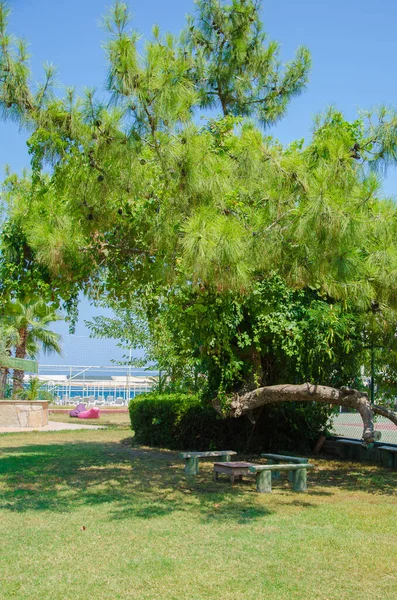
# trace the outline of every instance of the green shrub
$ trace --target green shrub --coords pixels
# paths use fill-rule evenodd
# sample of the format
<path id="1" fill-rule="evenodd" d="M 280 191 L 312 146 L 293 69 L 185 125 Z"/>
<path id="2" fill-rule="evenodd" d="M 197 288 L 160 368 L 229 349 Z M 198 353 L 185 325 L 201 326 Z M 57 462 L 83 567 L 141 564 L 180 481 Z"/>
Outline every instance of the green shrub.
<path id="1" fill-rule="evenodd" d="M 246 416 L 236 419 L 225 419 L 220 417 L 213 407 L 197 396 L 177 393 L 171 394 L 151 393 L 141 395 L 130 402 L 129 407 L 131 425 L 138 443 L 153 446 L 184 450 L 186 449 L 199 451 L 221 449 L 231 449 L 241 452 L 282 451 L 280 450 L 303 451 L 311 448 L 328 421 L 329 411 L 325 406 L 313 403 L 286 403 L 262 407 L 256 414 L 256 422 L 254 426 Z"/>
<path id="2" fill-rule="evenodd" d="M 208 430 L 208 425 L 214 426 L 219 420 L 216 413 L 212 407 L 203 403 L 200 398 L 194 395 L 177 393 L 171 394 L 160 394 L 154 392 L 143 394 L 130 402 L 129 409 L 131 424 L 138 442 L 145 444 L 176 449 L 195 448 L 207 448 L 210 436 L 215 438 L 216 430 L 212 436 Z"/>

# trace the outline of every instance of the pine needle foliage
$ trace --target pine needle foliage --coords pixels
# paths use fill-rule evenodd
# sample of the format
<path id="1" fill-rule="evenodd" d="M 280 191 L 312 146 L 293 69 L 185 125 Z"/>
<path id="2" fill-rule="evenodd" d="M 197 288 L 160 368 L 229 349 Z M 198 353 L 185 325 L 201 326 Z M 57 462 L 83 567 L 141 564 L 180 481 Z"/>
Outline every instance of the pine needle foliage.
<path id="1" fill-rule="evenodd" d="M 257 0 L 233 0 L 229 5 L 220 0 L 196 0 L 196 15 L 189 18 L 187 26 L 182 36 L 187 56 L 191 53 L 194 62 L 193 75 L 199 94 L 199 105 L 203 108 L 221 108 L 224 116 L 229 115 L 255 117 L 266 127 L 284 116 L 290 100 L 305 89 L 311 64 L 311 57 L 308 49 L 303 46 L 297 49 L 295 57 L 289 62 L 283 65 L 280 59 L 280 43 L 268 39 L 260 19 L 261 2 Z"/>
<path id="2" fill-rule="evenodd" d="M 47 66 L 43 84 L 33 87 L 25 46 L 7 33 L 8 8 L 0 3 L 0 101 L 4 117 L 17 119 L 22 127 L 28 128 L 32 173 L 26 177 L 9 176 L 5 184 L 10 220 L 19 219 L 26 241 L 38 260 L 58 282 L 82 288 L 98 298 L 106 294 L 125 305 L 138 299 L 149 318 L 171 293 L 185 292 L 233 295 L 238 301 L 252 293 L 259 281 L 271 280 L 275 273 L 291 288 L 309 290 L 330 303 L 365 312 L 377 304 L 381 311 L 396 310 L 397 236 L 396 204 L 382 195 L 382 172 L 396 160 L 397 115 L 385 107 L 349 122 L 334 108 L 317 118 L 312 137 L 284 146 L 264 129 L 283 117 L 292 98 L 303 91 L 309 78 L 310 54 L 303 46 L 289 62 L 282 64 L 279 44 L 267 39 L 260 18 L 260 2 L 249 0 L 197 0 L 196 11 L 179 37 L 161 33 L 157 27 L 140 52 L 139 35 L 130 28 L 128 6 L 117 1 L 104 19 L 108 96 L 100 97 L 91 89 L 80 96 L 67 89 L 62 96 L 53 94 L 54 68 Z M 209 108 L 222 110 L 217 118 L 205 111 Z"/>

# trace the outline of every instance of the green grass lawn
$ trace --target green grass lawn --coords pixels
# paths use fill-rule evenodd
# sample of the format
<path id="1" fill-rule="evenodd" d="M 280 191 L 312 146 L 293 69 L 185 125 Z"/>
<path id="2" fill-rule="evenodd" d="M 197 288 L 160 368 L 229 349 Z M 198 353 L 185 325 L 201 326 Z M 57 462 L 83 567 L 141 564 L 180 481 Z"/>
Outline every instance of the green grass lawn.
<path id="1" fill-rule="evenodd" d="M 89 425 L 101 425 L 110 426 L 121 429 L 130 429 L 130 421 L 129 414 L 125 412 L 110 413 L 100 412 L 100 419 L 84 420 L 70 417 L 68 413 L 49 413 L 49 420 L 51 421 Z"/>
<path id="2" fill-rule="evenodd" d="M 146 448 L 132 448 L 128 430 L 105 430 L 15 434 L 0 435 L 0 598 L 60 600 L 144 599 L 157 600 L 263 600 L 363 600 L 395 600 L 397 594 L 396 473 L 376 467 L 314 459 L 317 468 L 309 474 L 309 494 L 293 494 L 285 480 L 275 484 L 273 494 L 256 494 L 253 479 L 232 488 L 226 478 L 213 483 L 211 463 L 202 463 L 199 477 L 193 482 L 187 481 L 177 453 Z"/>

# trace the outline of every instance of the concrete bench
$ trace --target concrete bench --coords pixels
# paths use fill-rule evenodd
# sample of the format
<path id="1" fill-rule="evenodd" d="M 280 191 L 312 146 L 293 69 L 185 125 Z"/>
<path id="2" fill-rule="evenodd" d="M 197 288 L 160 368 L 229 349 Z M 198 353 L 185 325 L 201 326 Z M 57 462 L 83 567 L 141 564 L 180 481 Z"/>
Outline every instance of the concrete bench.
<path id="1" fill-rule="evenodd" d="M 296 464 L 308 463 L 308 459 L 299 457 L 284 455 L 268 453 L 262 453 L 261 457 L 267 459 L 267 464 L 271 465 L 272 464 L 279 464 L 283 462 L 291 463 Z M 280 476 L 280 472 L 275 469 L 272 473 L 272 479 L 278 479 Z M 289 479 L 291 483 L 293 480 L 293 472 L 289 472 Z"/>
<path id="2" fill-rule="evenodd" d="M 270 493 L 272 489 L 272 472 L 277 471 L 287 471 L 292 474 L 292 482 L 293 490 L 299 492 L 303 492 L 307 491 L 307 469 L 311 469 L 315 466 L 306 462 L 305 463 L 296 464 L 298 463 L 265 465 L 253 465 L 248 468 L 250 472 L 256 474 L 256 488 L 258 493 Z"/>
<path id="3" fill-rule="evenodd" d="M 223 451 L 194 452 L 188 452 L 180 453 L 180 457 L 185 460 L 185 475 L 197 475 L 199 470 L 199 459 L 206 458 L 219 457 L 222 462 L 230 462 L 231 456 L 238 454 L 234 451 L 227 450 Z"/>
<path id="4" fill-rule="evenodd" d="M 397 468 L 397 448 L 395 448 L 387 446 L 378 446 L 377 449 L 378 450 L 386 453 L 387 461 L 387 467 L 393 468 Z"/>

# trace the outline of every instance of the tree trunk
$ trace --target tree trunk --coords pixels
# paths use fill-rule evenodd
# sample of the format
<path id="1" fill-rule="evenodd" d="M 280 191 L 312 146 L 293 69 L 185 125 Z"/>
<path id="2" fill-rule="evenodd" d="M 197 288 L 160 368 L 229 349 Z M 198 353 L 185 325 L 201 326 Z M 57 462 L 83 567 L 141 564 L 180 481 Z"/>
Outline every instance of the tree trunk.
<path id="1" fill-rule="evenodd" d="M 1 367 L 0 370 L 0 398 L 4 398 L 5 397 L 5 393 L 8 377 L 10 371 L 8 367 Z M 7 344 L 6 350 L 6 354 L 11 357 L 11 349 Z"/>
<path id="2" fill-rule="evenodd" d="M 15 354 L 16 358 L 20 358 L 24 359 L 26 357 L 26 353 L 28 332 L 26 328 L 21 328 L 19 331 L 19 343 L 16 349 L 16 353 Z M 13 397 L 16 397 L 23 390 L 24 370 L 14 369 L 13 374 Z"/>
<path id="3" fill-rule="evenodd" d="M 1 373 L 0 378 L 0 398 L 4 398 L 5 394 L 5 390 L 6 388 L 9 371 L 10 370 L 6 367 L 1 367 L 0 372 Z"/>
<path id="4" fill-rule="evenodd" d="M 226 409 L 222 408 L 221 403 L 215 399 L 214 406 L 217 411 L 231 417 L 238 417 L 263 405 L 289 401 L 300 402 L 317 402 L 356 409 L 361 415 L 364 427 L 363 440 L 365 444 L 380 440 L 381 433 L 375 430 L 373 420 L 374 414 L 378 414 L 388 418 L 397 426 L 397 413 L 381 406 L 371 405 L 367 394 L 350 388 L 335 388 L 307 383 L 297 385 L 285 384 L 263 387 L 241 395 L 236 394 L 231 397 L 230 403 Z"/>

